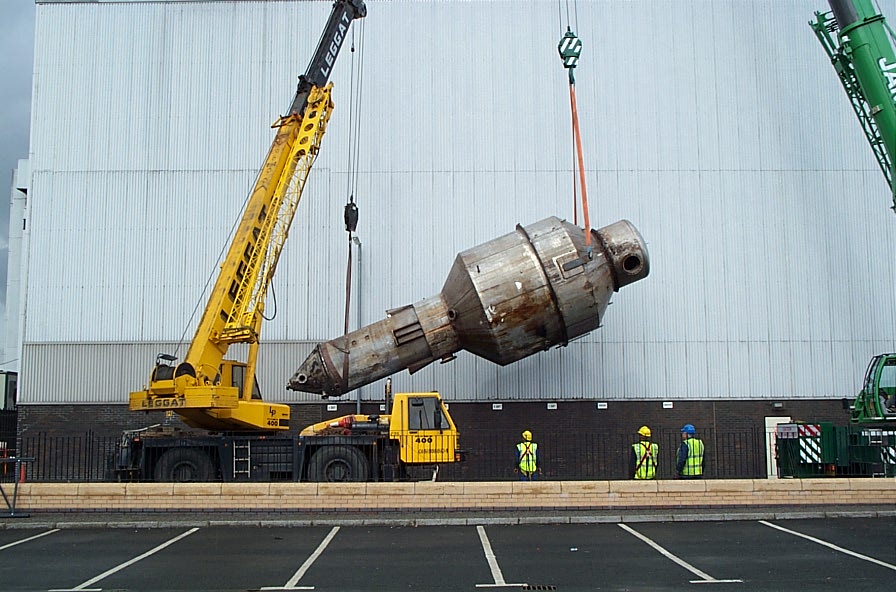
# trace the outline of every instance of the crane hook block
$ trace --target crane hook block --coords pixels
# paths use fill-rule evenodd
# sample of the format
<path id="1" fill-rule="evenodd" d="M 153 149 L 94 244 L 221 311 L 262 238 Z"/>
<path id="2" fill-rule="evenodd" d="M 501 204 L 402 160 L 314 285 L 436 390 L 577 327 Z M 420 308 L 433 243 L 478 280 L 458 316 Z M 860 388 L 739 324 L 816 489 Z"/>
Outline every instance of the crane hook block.
<path id="1" fill-rule="evenodd" d="M 355 232 L 357 226 L 359 213 L 357 207 L 353 201 L 346 204 L 344 211 L 344 217 L 345 227 L 347 232 Z"/>
<path id="2" fill-rule="evenodd" d="M 567 31 L 561 39 L 558 45 L 558 51 L 565 68 L 571 69 L 576 67 L 582 48 L 582 42 L 569 27 Z"/>

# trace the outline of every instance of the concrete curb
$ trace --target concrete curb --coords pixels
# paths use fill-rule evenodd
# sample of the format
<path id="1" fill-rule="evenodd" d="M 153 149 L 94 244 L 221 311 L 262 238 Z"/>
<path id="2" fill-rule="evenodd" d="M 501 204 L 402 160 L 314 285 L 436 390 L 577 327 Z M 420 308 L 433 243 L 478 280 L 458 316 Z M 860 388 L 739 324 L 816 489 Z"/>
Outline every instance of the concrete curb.
<path id="1" fill-rule="evenodd" d="M 355 517 L 350 515 L 340 516 L 311 516 L 306 518 L 286 519 L 241 518 L 223 519 L 190 517 L 138 520 L 131 516 L 111 516 L 106 519 L 88 519 L 82 520 L 49 516 L 9 517 L 0 523 L 0 530 L 126 528 L 134 529 L 231 527 L 277 527 L 294 528 L 320 526 L 397 526 L 412 527 L 435 526 L 607 524 L 620 523 L 779 520 L 848 518 L 896 518 L 896 510 L 850 509 L 820 509 L 816 510 L 772 508 L 761 510 L 721 513 L 716 511 L 675 513 L 663 512 L 651 513 L 562 515 L 497 516 L 482 513 L 460 516 L 422 517 L 412 515 Z"/>
<path id="2" fill-rule="evenodd" d="M 819 518 L 867 518 L 896 516 L 896 478 L 876 479 L 710 480 L 637 482 L 622 481 L 494 482 L 320 483 L 24 483 L 19 486 L 17 516 L 0 516 L 0 529 L 33 528 L 167 528 L 222 526 L 244 527 L 367 526 L 415 526 L 632 523 Z"/>
<path id="3" fill-rule="evenodd" d="M 664 510 L 667 514 L 712 510 L 719 513 L 774 507 L 830 508 L 855 509 L 857 500 L 874 500 L 884 507 L 896 507 L 896 478 L 868 479 L 776 479 L 623 481 L 487 482 L 313 483 L 21 483 L 18 490 L 18 509 L 24 512 L 76 516 L 82 513 L 95 516 L 110 513 L 135 516 L 205 515 L 270 518 L 316 515 L 407 515 L 415 518 L 454 512 L 456 516 L 505 512 L 517 515 L 555 516 L 576 513 L 610 513 L 627 515 Z"/>

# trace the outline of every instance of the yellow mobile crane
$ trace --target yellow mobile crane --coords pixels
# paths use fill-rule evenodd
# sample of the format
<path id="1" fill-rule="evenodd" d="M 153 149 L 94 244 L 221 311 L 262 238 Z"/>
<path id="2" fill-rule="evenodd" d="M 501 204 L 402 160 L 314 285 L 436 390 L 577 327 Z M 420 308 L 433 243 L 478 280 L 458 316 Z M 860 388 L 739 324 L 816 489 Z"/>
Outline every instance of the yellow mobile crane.
<path id="1" fill-rule="evenodd" d="M 335 3 L 328 22 L 307 72 L 300 77 L 296 94 L 287 114 L 273 124 L 277 132 L 244 211 L 185 359 L 175 366 L 176 357 L 166 354 L 159 354 L 146 389 L 130 393 L 130 410 L 174 410 L 189 426 L 212 430 L 289 429 L 289 406 L 262 402 L 255 380 L 257 353 L 266 294 L 312 165 L 317 155 L 333 106 L 330 95 L 332 86 L 327 80 L 352 20 L 367 15 L 363 0 L 340 0 Z M 224 359 L 231 344 L 249 344 L 247 362 Z"/>
<path id="2" fill-rule="evenodd" d="M 299 77 L 298 89 L 287 114 L 274 123 L 277 133 L 257 179 L 185 358 L 178 364 L 175 355 L 159 354 L 146 388 L 130 394 L 129 406 L 132 411 L 172 411 L 197 432 L 185 432 L 157 426 L 124 432 L 111 464 L 112 476 L 120 480 L 193 481 L 255 481 L 278 480 L 345 481 L 390 480 L 406 477 L 408 465 L 432 465 L 459 460 L 457 429 L 437 393 L 404 393 L 387 402 L 390 414 L 345 416 L 310 426 L 297 435 L 289 436 L 290 407 L 263 401 L 255 378 L 256 364 L 265 297 L 309 173 L 318 151 L 332 110 L 330 73 L 353 20 L 367 16 L 364 0 L 337 0 L 306 73 Z M 246 362 L 225 358 L 231 344 L 249 344 Z"/>

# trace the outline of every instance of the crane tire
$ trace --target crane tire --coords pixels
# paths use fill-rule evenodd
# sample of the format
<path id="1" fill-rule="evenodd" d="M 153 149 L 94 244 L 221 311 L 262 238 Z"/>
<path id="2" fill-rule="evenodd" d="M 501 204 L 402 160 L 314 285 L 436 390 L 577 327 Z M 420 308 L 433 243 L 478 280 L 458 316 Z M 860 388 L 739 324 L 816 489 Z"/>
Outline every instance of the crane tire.
<path id="1" fill-rule="evenodd" d="M 369 480 L 370 470 L 368 460 L 358 448 L 351 446 L 325 446 L 318 449 L 310 459 L 308 470 L 308 481 L 323 482 L 364 482 Z"/>
<path id="2" fill-rule="evenodd" d="M 154 480 L 160 482 L 207 482 L 212 480 L 214 476 L 214 467 L 211 459 L 204 451 L 194 448 L 171 448 L 164 453 L 156 464 L 154 471 Z"/>

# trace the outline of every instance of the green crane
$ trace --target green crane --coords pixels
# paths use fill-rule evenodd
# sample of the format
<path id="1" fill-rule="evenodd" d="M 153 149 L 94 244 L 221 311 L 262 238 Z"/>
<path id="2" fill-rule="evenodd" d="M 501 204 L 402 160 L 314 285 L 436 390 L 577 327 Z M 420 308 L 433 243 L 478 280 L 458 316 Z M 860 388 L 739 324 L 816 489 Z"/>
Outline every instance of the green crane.
<path id="1" fill-rule="evenodd" d="M 896 212 L 896 52 L 893 47 L 896 37 L 883 16 L 870 0 L 828 0 L 832 12 L 815 12 L 816 20 L 809 23 L 828 55 L 839 77 L 892 193 L 893 202 L 892 209 Z"/>

